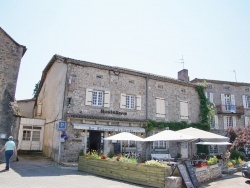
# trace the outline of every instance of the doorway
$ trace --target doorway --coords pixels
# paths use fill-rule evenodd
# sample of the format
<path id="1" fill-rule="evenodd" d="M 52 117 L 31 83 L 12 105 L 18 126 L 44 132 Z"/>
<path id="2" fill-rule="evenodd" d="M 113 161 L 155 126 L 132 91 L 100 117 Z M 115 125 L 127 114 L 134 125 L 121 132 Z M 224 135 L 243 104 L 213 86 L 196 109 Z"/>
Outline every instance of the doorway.
<path id="1" fill-rule="evenodd" d="M 89 151 L 95 150 L 99 153 L 103 151 L 103 146 L 102 142 L 103 132 L 97 131 L 89 131 Z"/>

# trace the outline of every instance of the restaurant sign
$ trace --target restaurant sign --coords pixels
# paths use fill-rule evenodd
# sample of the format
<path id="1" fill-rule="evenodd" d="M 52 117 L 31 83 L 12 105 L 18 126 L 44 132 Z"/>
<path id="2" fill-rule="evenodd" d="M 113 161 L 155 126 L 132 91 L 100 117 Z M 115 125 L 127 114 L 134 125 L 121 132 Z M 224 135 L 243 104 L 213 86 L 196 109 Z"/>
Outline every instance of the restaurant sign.
<path id="1" fill-rule="evenodd" d="M 145 131 L 145 129 L 140 127 L 136 127 L 120 126 L 113 126 L 99 125 L 83 124 L 79 124 L 73 123 L 74 129 L 92 130 L 98 131 L 102 131 L 117 132 L 131 132 L 144 133 Z"/>

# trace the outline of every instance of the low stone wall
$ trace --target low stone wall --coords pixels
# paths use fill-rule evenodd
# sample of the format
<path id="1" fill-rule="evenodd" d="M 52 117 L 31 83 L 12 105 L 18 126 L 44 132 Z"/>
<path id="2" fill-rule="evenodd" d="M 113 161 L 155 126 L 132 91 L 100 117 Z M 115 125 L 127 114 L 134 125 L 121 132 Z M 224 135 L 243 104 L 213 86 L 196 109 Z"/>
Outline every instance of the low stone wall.
<path id="1" fill-rule="evenodd" d="M 220 165 L 218 164 L 214 165 L 208 166 L 201 168 L 196 168 L 196 174 L 197 178 L 200 183 L 207 181 L 208 181 L 218 178 L 222 176 L 222 169 Z"/>
<path id="2" fill-rule="evenodd" d="M 82 171 L 97 175 L 119 180 L 125 181 L 138 184 L 154 187 L 164 188 L 165 184 L 165 178 L 166 176 L 170 176 L 171 171 L 171 167 L 161 167 L 147 166 L 144 164 L 134 164 L 116 161 L 111 161 L 99 159 L 95 159 L 87 158 L 81 156 L 80 158 L 79 156 L 78 169 L 80 171 Z"/>

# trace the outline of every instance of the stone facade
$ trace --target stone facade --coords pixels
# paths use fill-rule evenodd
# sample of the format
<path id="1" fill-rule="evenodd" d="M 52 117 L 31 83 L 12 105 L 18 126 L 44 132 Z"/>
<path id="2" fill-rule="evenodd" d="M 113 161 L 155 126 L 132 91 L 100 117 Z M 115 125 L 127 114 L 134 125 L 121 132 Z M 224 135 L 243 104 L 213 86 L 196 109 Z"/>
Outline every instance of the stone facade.
<path id="1" fill-rule="evenodd" d="M 100 132 L 102 153 L 108 154 L 115 146 L 115 141 L 102 141 L 102 138 L 114 134 L 123 130 L 133 132 L 138 136 L 145 136 L 143 126 L 147 126 L 147 119 L 153 119 L 157 121 L 177 121 L 198 122 L 199 106 L 199 100 L 193 84 L 186 82 L 166 77 L 115 67 L 108 66 L 66 58 L 61 56 L 55 55 L 48 64 L 44 70 L 39 88 L 39 92 L 36 103 L 36 109 L 40 112 L 36 114 L 36 118 L 46 119 L 43 151 L 45 155 L 57 160 L 68 161 L 76 161 L 81 148 L 86 152 L 89 148 L 91 134 L 95 132 Z M 57 130 L 58 120 L 64 120 L 68 123 L 66 132 L 68 139 L 62 143 L 59 139 L 61 132 Z M 137 149 L 142 152 L 146 147 L 137 142 Z M 97 98 L 94 99 L 93 95 L 99 95 L 101 93 L 101 99 Z M 102 100 L 100 105 L 92 100 Z M 130 106 L 126 106 L 126 99 L 129 100 Z M 185 113 L 183 110 L 183 101 L 185 108 Z M 125 144 L 131 144 L 126 141 Z M 185 115 L 180 115 L 184 112 Z"/>
<path id="2" fill-rule="evenodd" d="M 215 119 L 211 123 L 211 132 L 225 136 L 227 129 L 230 125 L 234 127 L 239 126 L 244 127 L 250 124 L 250 83 L 245 83 L 231 82 L 214 80 L 200 79 L 195 79 L 190 82 L 198 84 L 206 82 L 206 93 L 209 100 L 214 104 L 215 110 Z M 218 147 L 218 154 L 225 152 L 225 146 Z M 229 103 L 225 103 L 226 100 Z"/>
<path id="3" fill-rule="evenodd" d="M 16 42 L 0 27 L 0 89 L 0 128 L 0 133 L 3 139 L 6 134 L 6 138 L 10 135 L 15 135 L 13 140 L 17 140 L 18 126 L 17 128 L 19 122 L 14 115 L 16 109 L 14 104 L 15 98 L 16 87 L 19 69 L 22 57 L 26 51 L 26 47 L 21 45 Z M 6 142 L 2 139 L 0 139 L 0 146 Z"/>

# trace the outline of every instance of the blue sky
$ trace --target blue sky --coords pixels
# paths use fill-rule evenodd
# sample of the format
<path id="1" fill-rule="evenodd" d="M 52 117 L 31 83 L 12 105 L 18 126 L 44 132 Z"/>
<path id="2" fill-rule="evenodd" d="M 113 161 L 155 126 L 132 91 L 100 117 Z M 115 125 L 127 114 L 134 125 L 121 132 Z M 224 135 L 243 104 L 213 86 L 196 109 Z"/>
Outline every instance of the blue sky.
<path id="1" fill-rule="evenodd" d="M 27 51 L 22 60 L 17 85 L 16 96 L 17 100 L 32 98 L 34 86 L 40 79 L 43 70 L 54 54 L 58 54 L 72 58 L 106 65 L 117 66 L 165 76 L 177 78 L 177 72 L 183 68 L 182 55 L 184 60 L 184 68 L 188 69 L 190 79 L 201 78 L 229 81 L 245 82 L 250 83 L 249 69 L 250 63 L 250 1 L 246 0 L 170 0 L 69 0 L 42 0 L 38 1 L 28 0 L 8 0 L 0 2 L 0 26 L 17 42 L 27 47 Z"/>

